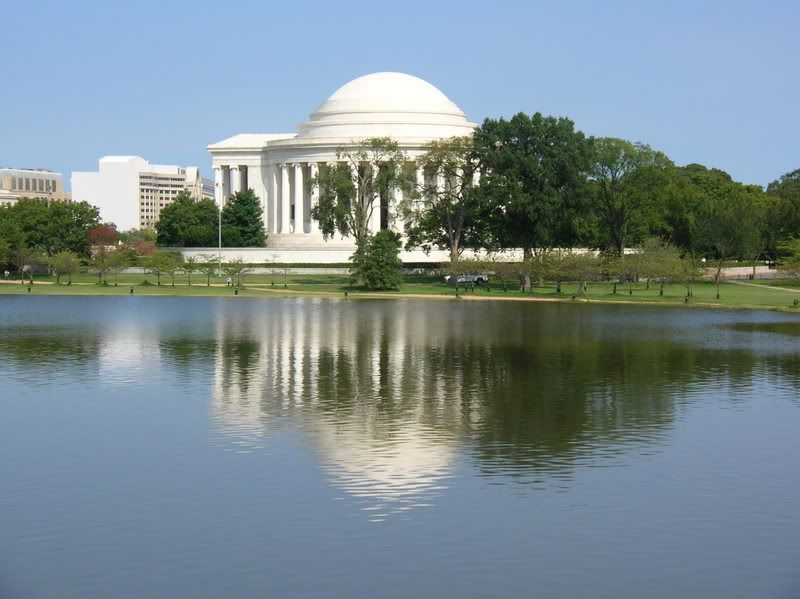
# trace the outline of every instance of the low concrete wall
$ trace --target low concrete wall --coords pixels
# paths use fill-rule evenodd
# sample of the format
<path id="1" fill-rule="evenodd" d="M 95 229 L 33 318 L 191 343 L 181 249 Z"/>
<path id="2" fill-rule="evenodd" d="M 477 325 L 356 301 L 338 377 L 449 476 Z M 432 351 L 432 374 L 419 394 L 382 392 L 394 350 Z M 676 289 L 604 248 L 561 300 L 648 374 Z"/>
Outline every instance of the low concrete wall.
<path id="1" fill-rule="evenodd" d="M 292 248 L 223 248 L 221 252 L 223 262 L 239 258 L 248 263 L 257 263 L 268 264 L 273 262 L 288 264 L 347 264 L 355 249 L 338 247 L 333 249 L 313 248 L 308 249 Z M 415 263 L 436 264 L 449 261 L 449 254 L 444 251 L 433 251 L 428 255 L 419 249 L 411 251 L 402 251 L 399 256 L 404 263 Z M 205 255 L 217 258 L 219 254 L 218 248 L 168 248 L 172 251 L 180 251 L 184 257 Z M 465 252 L 464 258 L 475 256 Z"/>
<path id="2" fill-rule="evenodd" d="M 776 278 L 780 276 L 777 270 L 772 269 L 765 265 L 756 265 L 754 274 L 752 266 L 730 267 L 726 267 L 722 269 L 722 280 L 745 280 L 754 278 L 761 279 Z M 716 268 L 710 267 L 706 267 L 704 270 L 703 278 L 713 280 L 716 273 Z"/>

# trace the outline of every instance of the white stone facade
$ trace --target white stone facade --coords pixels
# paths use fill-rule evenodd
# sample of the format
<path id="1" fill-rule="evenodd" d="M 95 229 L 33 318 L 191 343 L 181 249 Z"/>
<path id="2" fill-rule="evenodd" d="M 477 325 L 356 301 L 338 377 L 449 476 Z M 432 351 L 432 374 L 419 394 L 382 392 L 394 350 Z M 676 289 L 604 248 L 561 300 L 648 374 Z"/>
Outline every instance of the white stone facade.
<path id="1" fill-rule="evenodd" d="M 308 181 L 340 160 L 337 156 L 338 150 L 355 150 L 360 142 L 370 137 L 391 137 L 412 163 L 432 140 L 472 134 L 475 125 L 467 121 L 465 114 L 436 87 L 418 78 L 406 74 L 385 72 L 362 76 L 342 86 L 312 113 L 308 122 L 299 126 L 297 133 L 275 134 L 242 134 L 208 146 L 213 161 L 216 202 L 223 206 L 232 193 L 250 188 L 262 200 L 268 248 L 302 251 L 328 249 L 340 252 L 353 248 L 350 239 L 335 239 L 324 241 L 317 222 L 310 218 L 310 211 L 317 201 L 318 191 L 308 186 Z M 374 231 L 391 227 L 402 231 L 402 226 L 394 217 L 396 205 L 402 198 L 399 192 L 374 211 L 370 227 Z M 417 168 L 417 177 L 421 182 L 422 170 Z"/>
<path id="2" fill-rule="evenodd" d="M 119 231 L 137 228 L 152 228 L 158 220 L 161 210 L 172 202 L 181 191 L 187 191 L 197 200 L 205 198 L 213 199 L 213 182 L 202 178 L 198 168 L 151 164 L 143 158 L 136 156 L 107 156 L 100 159 L 98 172 L 73 172 L 71 180 L 73 197 L 78 201 L 85 201 L 99 208 L 102 221 L 114 223 Z"/>

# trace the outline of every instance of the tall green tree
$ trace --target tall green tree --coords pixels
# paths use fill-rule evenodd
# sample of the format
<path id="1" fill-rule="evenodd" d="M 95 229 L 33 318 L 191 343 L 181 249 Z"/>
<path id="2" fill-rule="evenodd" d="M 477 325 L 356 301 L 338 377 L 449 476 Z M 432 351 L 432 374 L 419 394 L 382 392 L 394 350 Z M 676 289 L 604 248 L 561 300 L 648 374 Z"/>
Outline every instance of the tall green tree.
<path id="1" fill-rule="evenodd" d="M 622 139 L 605 137 L 594 139 L 594 163 L 591 170 L 592 185 L 598 228 L 598 244 L 601 248 L 612 250 L 619 256 L 623 255 L 625 247 L 637 244 L 658 226 L 663 214 L 663 192 L 668 180 L 668 172 L 673 163 L 662 153 L 656 151 L 644 144 L 630 142 Z"/>
<path id="2" fill-rule="evenodd" d="M 50 202 L 40 199 L 21 198 L 15 204 L 0 207 L 0 238 L 5 239 L 13 247 L 23 246 L 50 256 L 63 251 L 70 251 L 87 258 L 89 253 L 88 231 L 99 224 L 99 213 L 98 209 L 84 202 L 69 203 L 63 202 Z"/>
<path id="3" fill-rule="evenodd" d="M 800 168 L 783 175 L 777 180 L 770 183 L 767 187 L 767 193 L 778 200 L 779 222 L 779 236 L 780 240 L 795 238 L 800 239 Z"/>
<path id="4" fill-rule="evenodd" d="M 778 241 L 777 234 L 780 224 L 779 204 L 775 197 L 765 193 L 759 186 L 747 185 L 734 181 L 729 174 L 719 169 L 710 169 L 698 164 L 690 164 L 672 170 L 666 193 L 664 227 L 659 234 L 669 239 L 686 254 L 717 257 L 720 250 L 718 243 L 710 241 L 721 234 L 721 222 L 708 222 L 709 218 L 715 219 L 722 218 L 725 211 L 736 206 L 740 216 L 745 219 L 736 226 L 736 239 L 730 235 L 732 256 L 728 259 L 748 260 L 754 265 L 759 258 L 766 254 L 774 255 Z M 716 227 L 717 231 L 712 236 L 711 231 Z"/>
<path id="5" fill-rule="evenodd" d="M 210 199 L 194 200 L 190 193 L 182 190 L 171 204 L 162 209 L 158 221 L 155 226 L 157 233 L 157 243 L 162 246 L 185 247 L 207 247 L 216 245 L 218 238 L 218 211 L 214 202 Z"/>
<path id="6" fill-rule="evenodd" d="M 374 210 L 381 210 L 381 199 L 387 201 L 398 188 L 410 191 L 412 181 L 404 166 L 407 158 L 393 139 L 385 138 L 367 138 L 351 149 L 340 148 L 337 152 L 338 163 L 334 167 L 324 170 L 309 182 L 309 186 L 319 188 L 319 201 L 311 211 L 311 217 L 316 220 L 325 239 L 333 237 L 336 233 L 353 238 L 358 247 L 363 246 L 371 235 L 370 224 Z"/>
<path id="7" fill-rule="evenodd" d="M 263 211 L 260 200 L 251 189 L 234 193 L 228 201 L 222 211 L 222 242 L 225 247 L 260 247 L 265 244 L 266 238 L 262 217 Z"/>
<path id="8" fill-rule="evenodd" d="M 581 235 L 589 214 L 586 192 L 587 175 L 592 165 L 592 142 L 574 128 L 573 122 L 567 118 L 519 113 L 507 121 L 488 119 L 475 131 L 475 152 L 482 165 L 480 188 L 491 204 L 490 224 L 487 228 L 497 246 L 504 248 L 522 248 L 526 261 L 537 251 L 547 251 L 555 247 L 571 247 Z M 526 276 L 524 284 L 526 290 L 530 290 L 530 278 Z"/>
<path id="9" fill-rule="evenodd" d="M 763 232 L 759 225 L 763 223 L 761 219 L 760 188 L 751 188 L 741 185 L 730 185 L 723 196 L 709 196 L 700 209 L 695 225 L 697 238 L 716 261 L 716 265 L 714 277 L 716 286 L 716 298 L 720 297 L 720 285 L 724 263 L 739 258 L 749 258 L 761 246 Z"/>
<path id="10" fill-rule="evenodd" d="M 785 277 L 796 280 L 800 280 L 800 239 L 793 238 L 789 240 L 785 241 L 780 244 L 780 249 L 783 256 L 778 265 L 779 272 Z"/>
<path id="11" fill-rule="evenodd" d="M 400 213 L 410 223 L 406 229 L 407 247 L 420 247 L 427 252 L 434 248 L 448 250 L 451 269 L 455 268 L 463 249 L 483 247 L 486 236 L 486 204 L 483 200 L 485 196 L 475 184 L 475 179 L 479 169 L 479 162 L 474 150 L 472 136 L 432 141 L 426 147 L 426 152 L 415 161 L 427 176 L 415 192 L 401 202 Z"/>
<path id="12" fill-rule="evenodd" d="M 12 251 L 12 247 L 8 240 L 0 236 L 0 266 L 6 267 L 11 261 Z"/>

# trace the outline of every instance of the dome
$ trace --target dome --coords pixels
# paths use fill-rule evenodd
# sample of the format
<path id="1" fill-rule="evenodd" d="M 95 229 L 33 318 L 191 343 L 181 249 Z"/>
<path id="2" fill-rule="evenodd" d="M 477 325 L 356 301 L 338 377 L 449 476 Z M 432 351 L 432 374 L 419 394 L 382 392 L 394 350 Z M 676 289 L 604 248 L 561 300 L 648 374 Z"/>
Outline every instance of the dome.
<path id="1" fill-rule="evenodd" d="M 433 85 L 419 78 L 404 73 L 382 72 L 363 76 L 349 82 L 338 89 L 310 115 L 310 121 L 299 127 L 299 137 L 336 138 L 352 139 L 389 136 L 395 138 L 438 138 L 470 134 L 474 128 L 459 107 Z"/>

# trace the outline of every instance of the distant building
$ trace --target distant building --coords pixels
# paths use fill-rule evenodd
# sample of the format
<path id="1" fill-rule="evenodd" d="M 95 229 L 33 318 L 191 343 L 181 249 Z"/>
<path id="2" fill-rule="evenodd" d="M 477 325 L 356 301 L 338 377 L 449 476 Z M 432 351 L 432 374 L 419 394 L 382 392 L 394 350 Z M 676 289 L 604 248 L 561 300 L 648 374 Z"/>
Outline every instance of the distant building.
<path id="1" fill-rule="evenodd" d="M 0 168 L 0 204 L 8 204 L 15 203 L 20 197 L 27 197 L 63 201 L 70 201 L 70 194 L 64 191 L 62 174 L 44 169 Z"/>
<path id="2" fill-rule="evenodd" d="M 135 228 L 153 228 L 159 218 L 161 210 L 173 202 L 180 191 L 188 191 L 195 199 L 214 198 L 213 182 L 200 176 L 199 168 L 151 164 L 139 156 L 107 156 L 100 159 L 98 172 L 73 172 L 71 177 L 72 195 L 76 201 L 85 201 L 99 208 L 101 221 L 114 223 L 119 231 Z"/>

